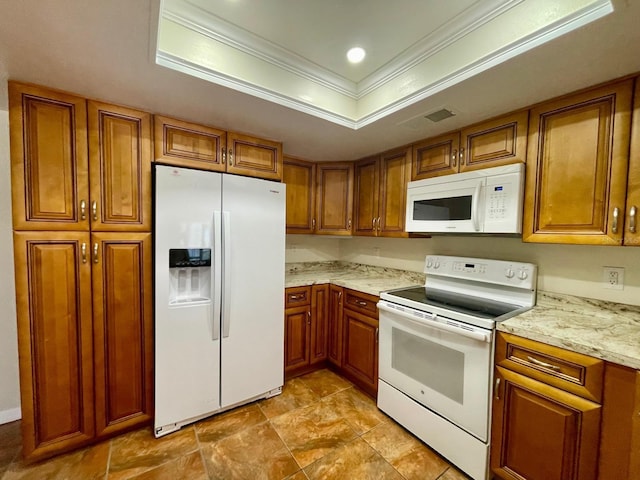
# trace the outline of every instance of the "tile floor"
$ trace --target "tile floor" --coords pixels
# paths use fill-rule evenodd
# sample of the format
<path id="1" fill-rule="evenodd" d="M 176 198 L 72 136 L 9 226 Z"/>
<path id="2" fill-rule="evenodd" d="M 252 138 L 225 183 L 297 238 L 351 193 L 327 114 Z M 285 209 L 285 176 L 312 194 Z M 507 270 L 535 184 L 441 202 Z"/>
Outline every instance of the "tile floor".
<path id="1" fill-rule="evenodd" d="M 282 395 L 251 404 L 199 422 L 160 439 L 154 439 L 150 428 L 141 429 L 81 450 L 66 454 L 38 464 L 24 465 L 20 459 L 20 432 L 19 421 L 0 426 L 0 480 L 31 479 L 79 480 L 92 479 L 111 480 L 132 479 L 141 480 L 210 479 L 233 480 L 314 480 L 318 479 L 381 480 L 464 480 L 468 478 L 379 411 L 372 400 L 342 378 L 327 370 L 322 370 L 286 382 Z"/>

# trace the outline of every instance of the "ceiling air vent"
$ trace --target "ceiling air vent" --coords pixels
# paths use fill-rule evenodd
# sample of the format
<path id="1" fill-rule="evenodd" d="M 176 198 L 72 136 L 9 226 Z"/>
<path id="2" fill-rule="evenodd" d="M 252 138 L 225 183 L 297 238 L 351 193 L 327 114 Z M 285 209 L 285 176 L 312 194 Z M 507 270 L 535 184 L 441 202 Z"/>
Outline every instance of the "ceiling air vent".
<path id="1" fill-rule="evenodd" d="M 424 118 L 430 120 L 435 123 L 435 122 L 439 122 L 455 115 L 456 114 L 447 109 L 443 108 L 443 109 L 438 110 L 427 115 L 426 114 Z"/>

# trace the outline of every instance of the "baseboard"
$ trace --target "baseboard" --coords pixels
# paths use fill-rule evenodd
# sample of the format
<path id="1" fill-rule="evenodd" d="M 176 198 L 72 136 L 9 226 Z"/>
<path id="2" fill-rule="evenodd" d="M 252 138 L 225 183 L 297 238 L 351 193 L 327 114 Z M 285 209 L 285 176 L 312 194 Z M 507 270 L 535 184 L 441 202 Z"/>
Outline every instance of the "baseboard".
<path id="1" fill-rule="evenodd" d="M 21 407 L 5 410 L 0 410 L 0 424 L 5 424 L 17 420 L 21 419 Z"/>

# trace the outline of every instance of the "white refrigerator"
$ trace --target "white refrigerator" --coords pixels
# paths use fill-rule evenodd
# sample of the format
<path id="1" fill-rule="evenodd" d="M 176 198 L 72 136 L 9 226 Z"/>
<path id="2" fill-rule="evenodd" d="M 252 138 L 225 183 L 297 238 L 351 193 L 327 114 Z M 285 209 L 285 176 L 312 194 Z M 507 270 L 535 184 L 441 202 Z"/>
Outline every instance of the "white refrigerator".
<path id="1" fill-rule="evenodd" d="M 160 165 L 155 165 L 155 437 L 161 437 L 197 420 L 241 404 L 280 393 L 283 384 L 284 322 L 285 185 L 264 180 Z"/>

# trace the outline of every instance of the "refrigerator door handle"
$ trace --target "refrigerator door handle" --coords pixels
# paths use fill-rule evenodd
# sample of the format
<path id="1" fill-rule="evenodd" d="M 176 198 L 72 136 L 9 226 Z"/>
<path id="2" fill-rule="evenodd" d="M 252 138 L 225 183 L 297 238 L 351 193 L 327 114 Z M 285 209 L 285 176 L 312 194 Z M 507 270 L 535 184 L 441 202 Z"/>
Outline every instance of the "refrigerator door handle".
<path id="1" fill-rule="evenodd" d="M 223 226 L 224 240 L 223 249 L 224 253 L 223 270 L 224 280 L 223 284 L 222 301 L 223 312 L 222 321 L 222 334 L 223 338 L 229 337 L 230 325 L 231 304 L 230 300 L 231 278 L 231 215 L 230 211 L 223 211 Z"/>
<path id="2" fill-rule="evenodd" d="M 214 211 L 213 238 L 213 267 L 212 271 L 213 299 L 213 311 L 212 328 L 213 330 L 212 337 L 213 342 L 219 340 L 221 311 L 221 294 L 222 272 L 222 250 L 221 246 L 222 238 L 222 220 L 220 211 Z"/>

